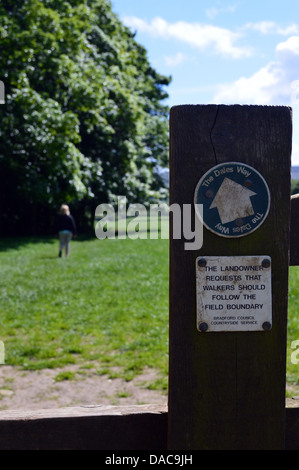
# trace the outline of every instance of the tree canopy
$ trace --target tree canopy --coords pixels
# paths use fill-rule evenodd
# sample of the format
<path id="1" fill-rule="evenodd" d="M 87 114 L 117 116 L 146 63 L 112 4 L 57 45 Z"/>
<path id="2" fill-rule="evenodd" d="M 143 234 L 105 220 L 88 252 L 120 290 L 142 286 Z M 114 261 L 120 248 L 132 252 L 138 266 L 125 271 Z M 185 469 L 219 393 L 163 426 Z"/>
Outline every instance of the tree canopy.
<path id="1" fill-rule="evenodd" d="M 167 96 L 166 88 L 171 78 L 162 76 L 150 65 L 145 48 L 134 39 L 134 35 L 120 20 L 107 0 L 2 0 L 0 7 L 0 79 L 5 83 L 6 103 L 0 106 L 0 206 L 2 222 L 0 234 L 23 232 L 26 226 L 44 233 L 47 229 L 47 217 L 64 201 L 85 215 L 87 206 L 92 209 L 100 203 L 110 201 L 117 195 L 123 195 L 133 202 L 150 202 L 163 199 L 167 193 L 157 169 L 168 164 L 168 108 L 163 102 Z"/>

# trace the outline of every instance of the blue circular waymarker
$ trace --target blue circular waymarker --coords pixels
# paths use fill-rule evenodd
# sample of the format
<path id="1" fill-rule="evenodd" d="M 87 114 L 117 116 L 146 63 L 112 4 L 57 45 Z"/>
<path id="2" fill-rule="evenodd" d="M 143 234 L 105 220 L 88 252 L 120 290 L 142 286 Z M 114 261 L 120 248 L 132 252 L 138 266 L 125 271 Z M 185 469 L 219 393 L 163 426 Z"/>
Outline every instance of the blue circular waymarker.
<path id="1" fill-rule="evenodd" d="M 209 170 L 200 180 L 196 188 L 194 200 L 196 213 L 203 223 L 206 228 L 220 236 L 228 238 L 235 238 L 248 235 L 260 227 L 267 217 L 270 209 L 270 194 L 268 186 L 262 175 L 253 168 L 243 163 L 231 162 L 218 165 Z"/>

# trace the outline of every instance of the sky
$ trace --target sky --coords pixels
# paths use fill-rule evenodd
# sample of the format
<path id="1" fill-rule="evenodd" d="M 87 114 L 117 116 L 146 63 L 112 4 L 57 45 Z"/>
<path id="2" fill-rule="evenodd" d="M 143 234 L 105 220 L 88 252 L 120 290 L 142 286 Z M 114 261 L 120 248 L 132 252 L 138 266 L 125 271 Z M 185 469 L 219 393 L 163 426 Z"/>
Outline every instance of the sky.
<path id="1" fill-rule="evenodd" d="M 151 65 L 160 73 L 172 77 L 172 84 L 167 88 L 169 95 L 167 102 L 170 106 L 185 104 L 243 104 L 266 105 L 284 105 L 293 107 L 293 142 L 292 165 L 299 165 L 299 0 L 129 0 L 111 0 L 113 10 L 128 27 L 136 33 L 136 40 L 146 48 Z"/>

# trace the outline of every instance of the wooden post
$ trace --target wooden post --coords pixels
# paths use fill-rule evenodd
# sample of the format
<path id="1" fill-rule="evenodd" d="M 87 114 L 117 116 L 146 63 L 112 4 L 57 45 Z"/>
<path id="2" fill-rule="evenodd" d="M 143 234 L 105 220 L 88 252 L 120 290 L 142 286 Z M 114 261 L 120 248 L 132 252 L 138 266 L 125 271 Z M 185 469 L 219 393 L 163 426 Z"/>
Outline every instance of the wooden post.
<path id="1" fill-rule="evenodd" d="M 264 177 L 269 189 L 271 198 L 270 211 L 265 221 L 257 230 L 238 238 L 226 238 L 213 233 L 204 227 L 203 246 L 199 251 L 184 250 L 184 240 L 170 239 L 170 336 L 168 450 L 279 450 L 284 448 L 285 436 L 285 401 L 287 316 L 289 249 L 292 120 L 290 107 L 194 105 L 173 107 L 171 111 L 170 128 L 170 204 L 194 204 L 195 189 L 201 177 L 218 164 L 229 162 L 237 162 L 251 166 Z M 196 326 L 196 278 L 195 261 L 200 256 L 269 256 L 272 261 L 272 329 L 268 331 L 199 332 Z"/>

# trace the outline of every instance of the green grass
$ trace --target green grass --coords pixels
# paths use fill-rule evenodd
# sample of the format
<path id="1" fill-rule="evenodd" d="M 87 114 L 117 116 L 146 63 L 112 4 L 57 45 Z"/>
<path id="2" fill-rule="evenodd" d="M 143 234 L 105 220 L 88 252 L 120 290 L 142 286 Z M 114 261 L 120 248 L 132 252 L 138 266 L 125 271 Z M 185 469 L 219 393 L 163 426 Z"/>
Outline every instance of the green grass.
<path id="1" fill-rule="evenodd" d="M 297 390 L 296 394 L 299 395 L 299 357 L 299 353 L 293 356 L 297 349 L 299 351 L 299 345 L 297 345 L 295 349 L 292 347 L 292 343 L 299 340 L 299 267 L 290 267 L 289 286 L 289 297 L 288 320 L 288 330 L 287 353 L 287 381 L 291 384 L 295 385 Z M 293 362 L 298 362 L 297 364 Z"/>
<path id="2" fill-rule="evenodd" d="M 70 258 L 58 258 L 58 243 L 56 239 L 34 240 L 0 240 L 0 267 L 1 271 L 0 294 L 1 302 L 0 329 L 0 340 L 4 341 L 6 364 L 15 365 L 28 369 L 58 368 L 69 364 L 97 362 L 98 371 L 119 368 L 121 377 L 130 380 L 146 367 L 156 369 L 164 379 L 164 389 L 167 379 L 168 355 L 168 240 L 102 240 L 72 241 Z"/>
<path id="3" fill-rule="evenodd" d="M 64 371 L 57 374 L 57 375 L 54 379 L 55 382 L 59 382 L 73 380 L 75 378 L 76 374 L 74 372 L 68 371 Z"/>
<path id="4" fill-rule="evenodd" d="M 33 370 L 64 367 L 74 363 L 86 368 L 94 367 L 98 374 L 121 377 L 130 380 L 146 368 L 153 368 L 158 372 L 157 381 L 150 386 L 154 389 L 167 390 L 168 369 L 168 240 L 84 240 L 72 241 L 70 258 L 58 259 L 58 243 L 56 239 L 26 239 L 0 240 L 0 267 L 1 271 L 0 292 L 0 340 L 4 342 L 6 364 Z M 290 274 L 287 367 L 287 381 L 299 389 L 299 364 L 292 364 L 292 343 L 299 339 L 299 267 L 291 267 Z M 56 380 L 71 380 L 73 375 L 62 373 Z"/>

